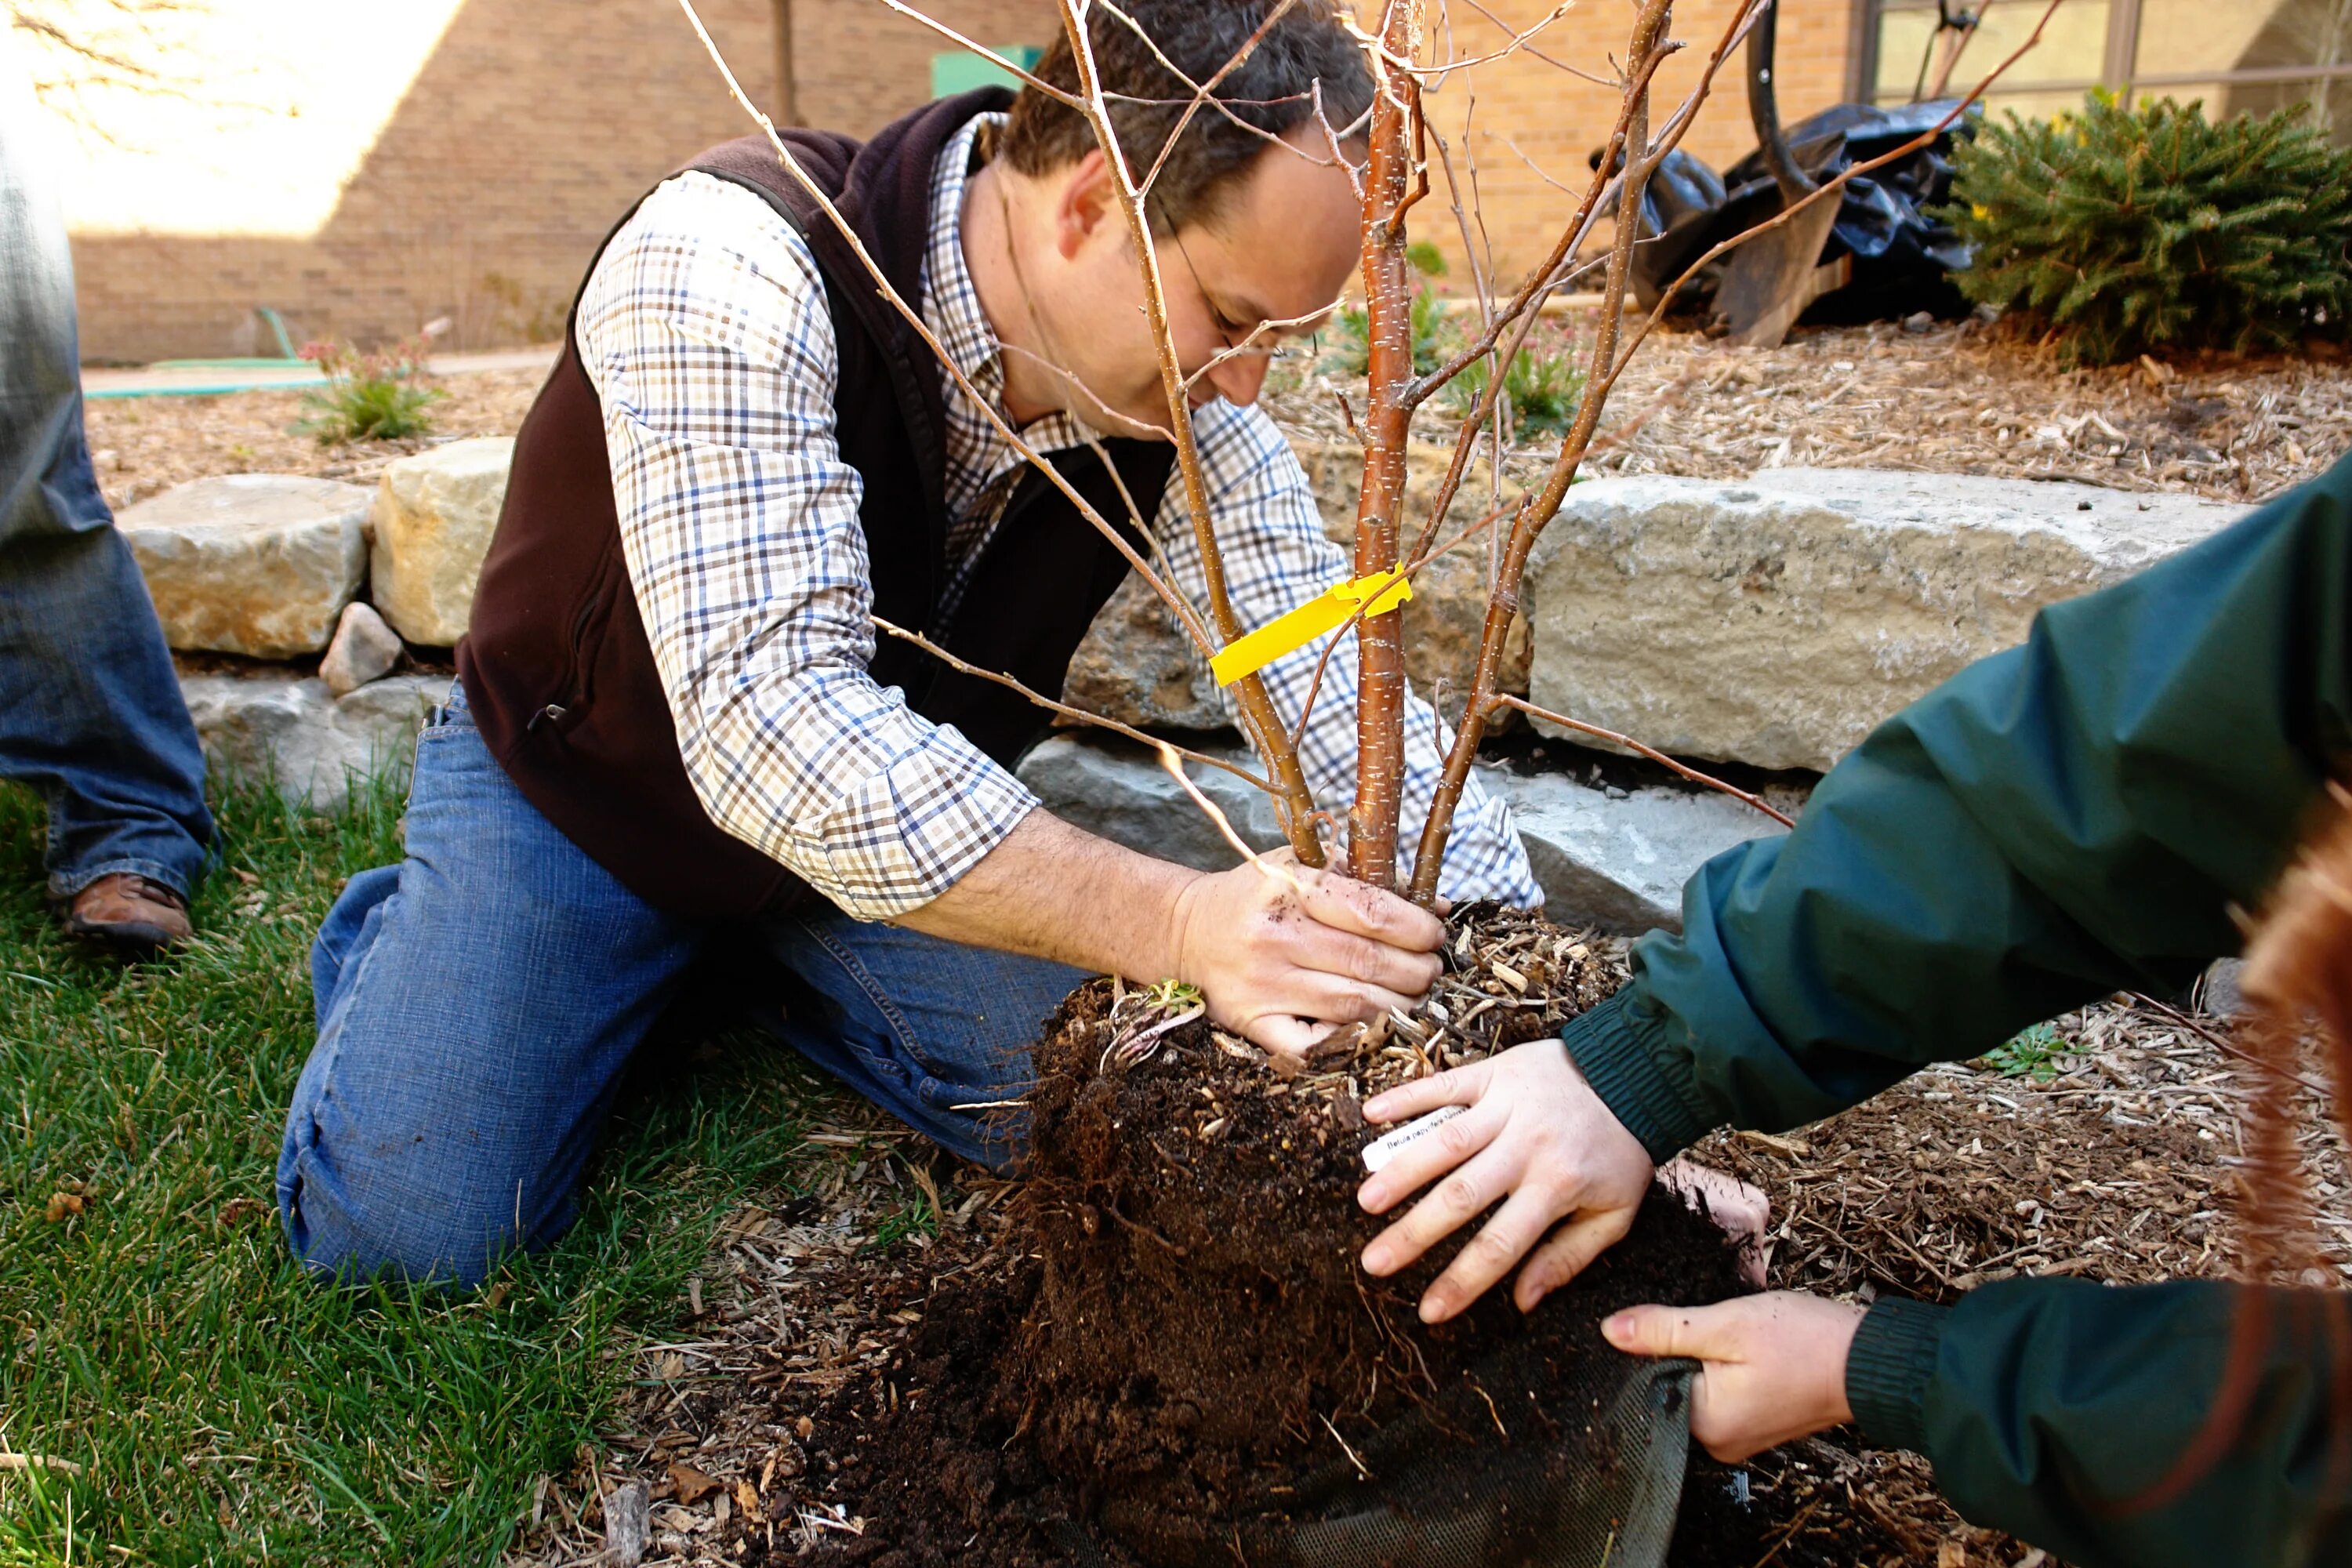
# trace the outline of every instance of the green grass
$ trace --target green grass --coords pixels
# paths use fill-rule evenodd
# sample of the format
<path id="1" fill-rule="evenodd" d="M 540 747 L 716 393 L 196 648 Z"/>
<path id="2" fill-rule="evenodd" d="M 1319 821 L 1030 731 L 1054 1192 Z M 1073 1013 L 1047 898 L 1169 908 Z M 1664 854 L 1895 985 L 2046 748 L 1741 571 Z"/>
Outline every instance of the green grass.
<path id="1" fill-rule="evenodd" d="M 42 812 L 31 795 L 0 788 L 0 1447 L 74 1461 L 80 1474 L 0 1472 L 0 1568 L 89 1563 L 488 1563 L 528 1512 L 534 1479 L 568 1470 L 618 1394 L 629 1333 L 677 1321 L 684 1278 L 703 1254 L 713 1226 L 751 1183 L 775 1184 L 818 1090 L 781 1049 L 748 1043 L 702 1069 L 631 1092 L 572 1234 L 544 1256 L 512 1262 L 487 1293 L 452 1297 L 402 1287 L 334 1288 L 306 1280 L 288 1259 L 270 1193 L 284 1108 L 312 1037 L 307 946 L 343 877 L 397 856 L 397 797 L 377 789 L 331 820 L 294 815 L 258 793 L 219 801 L 226 858 L 195 902 L 200 943 L 168 964 L 126 972 L 84 952 L 58 932 L 39 900 Z M 58 1194 L 80 1196 L 80 1213 L 49 1218 Z"/>

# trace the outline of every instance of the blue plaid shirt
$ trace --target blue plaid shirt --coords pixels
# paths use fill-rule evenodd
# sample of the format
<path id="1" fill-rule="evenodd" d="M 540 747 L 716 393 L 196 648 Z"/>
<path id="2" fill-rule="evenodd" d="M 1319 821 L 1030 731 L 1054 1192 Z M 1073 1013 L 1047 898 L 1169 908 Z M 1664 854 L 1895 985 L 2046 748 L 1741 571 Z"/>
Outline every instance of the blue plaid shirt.
<path id="1" fill-rule="evenodd" d="M 715 823 L 786 866 L 854 917 L 888 920 L 936 899 L 1039 805 L 1021 783 L 950 726 L 934 725 L 872 679 L 871 592 L 858 474 L 841 459 L 833 432 L 838 362 L 824 284 L 807 246 L 762 198 L 733 184 L 690 173 L 660 185 L 611 243 L 588 281 L 578 315 L 579 351 L 601 400 L 625 559 L 692 784 Z M 1348 556 L 1324 536 L 1304 469 L 1266 415 L 1219 400 L 1194 412 L 1196 436 L 1236 613 L 1246 626 L 1265 623 L 1351 575 Z M 963 260 L 960 214 L 978 121 L 947 146 L 938 162 L 920 308 L 926 321 L 982 396 L 1002 398 L 1003 360 Z M 950 597 L 994 525 L 1024 463 L 961 389 L 948 381 L 946 442 Z M 1460 805 L 1442 887 L 1448 897 L 1536 905 L 1541 898 L 1504 805 L 1472 780 Z M 1342 816 L 1353 792 L 1357 675 L 1351 648 L 1332 658 L 1300 757 L 1318 802 Z M 1172 484 L 1153 524 L 1168 580 L 1207 613 L 1203 573 L 1179 485 Z M 1418 700 L 1408 704 L 1407 851 L 1439 775 L 1444 727 Z M 1316 659 L 1310 646 L 1264 671 L 1276 710 L 1295 723 Z M 1059 413 L 1025 427 L 1023 438 L 1045 452 L 1082 445 L 1087 432 Z"/>

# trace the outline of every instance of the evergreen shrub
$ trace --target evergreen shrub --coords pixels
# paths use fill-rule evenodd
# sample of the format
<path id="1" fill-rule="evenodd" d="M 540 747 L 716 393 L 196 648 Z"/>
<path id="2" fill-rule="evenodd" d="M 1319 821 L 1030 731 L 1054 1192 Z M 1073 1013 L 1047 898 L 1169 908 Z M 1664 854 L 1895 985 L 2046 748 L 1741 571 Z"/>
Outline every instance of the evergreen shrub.
<path id="1" fill-rule="evenodd" d="M 2352 313 L 2352 153 L 2336 149 L 2294 110 L 2211 123 L 2197 101 L 2144 100 L 2135 109 L 2109 94 L 2093 93 L 2081 111 L 2034 121 L 2012 114 L 1956 147 L 1957 173 L 1946 216 L 1975 250 L 1974 265 L 1956 279 L 1969 299 L 2007 308 L 2055 331 L 2068 363 L 2110 363 L 2164 349 L 2281 350 L 2312 336 L 2341 336 Z"/>

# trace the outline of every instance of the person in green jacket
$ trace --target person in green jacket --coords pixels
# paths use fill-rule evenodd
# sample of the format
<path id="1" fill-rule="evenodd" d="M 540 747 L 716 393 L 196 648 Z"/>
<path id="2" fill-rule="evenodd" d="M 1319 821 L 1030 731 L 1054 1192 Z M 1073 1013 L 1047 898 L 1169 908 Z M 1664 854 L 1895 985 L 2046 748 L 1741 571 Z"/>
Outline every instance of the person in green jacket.
<path id="1" fill-rule="evenodd" d="M 2044 610 L 2025 644 L 1974 664 L 1884 724 L 1822 780 L 1793 832 L 1720 854 L 1685 885 L 1683 932 L 1637 942 L 1630 984 L 1549 1040 L 1389 1092 L 1365 1107 L 1371 1121 L 1394 1122 L 1451 1103 L 1469 1108 L 1362 1184 L 1360 1202 L 1377 1215 L 1436 1184 L 1364 1251 L 1367 1270 L 1390 1275 L 1500 1201 L 1500 1207 L 1424 1294 L 1424 1320 L 1452 1317 L 1522 1259 L 1515 1300 L 1527 1310 L 1624 1235 L 1654 1169 L 1715 1127 L 1785 1131 L 1850 1107 L 1929 1062 L 1973 1058 L 2033 1024 L 2125 988 L 2176 993 L 2242 942 L 2231 910 L 2258 907 L 2352 752 L 2352 459 L 2209 540 L 2112 587 Z M 2352 1373 L 2347 1297 L 2201 1280 L 2120 1289 L 2072 1279 L 2017 1279 L 1970 1291 L 1950 1306 L 1883 1298 L 1867 1308 L 1782 1291 L 1691 1310 L 1641 1307 L 1604 1325 L 1621 1350 L 1697 1358 L 1693 1434 L 1726 1460 L 1851 1419 L 1873 1444 L 1924 1453 L 1958 1511 L 2090 1567 L 2352 1563 L 2352 1437 L 2332 1385 Z M 2221 1399 L 2231 1331 L 2260 1312 L 2262 1359 Z"/>

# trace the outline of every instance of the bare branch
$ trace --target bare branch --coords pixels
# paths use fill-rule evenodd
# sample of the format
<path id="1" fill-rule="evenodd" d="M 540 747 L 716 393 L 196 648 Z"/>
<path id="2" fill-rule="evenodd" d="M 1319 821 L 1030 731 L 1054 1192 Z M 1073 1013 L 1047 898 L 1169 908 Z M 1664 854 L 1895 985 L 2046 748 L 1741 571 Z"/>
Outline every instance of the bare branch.
<path id="1" fill-rule="evenodd" d="M 869 612 L 868 620 L 878 630 L 907 642 L 935 657 L 959 672 L 1010 689 L 1034 704 L 1072 721 L 1104 728 L 1146 744 L 1177 752 L 1185 758 L 1227 772 L 1271 795 L 1275 793 L 1268 781 L 1226 760 L 1171 743 L 1116 720 L 1082 710 L 1041 694 L 1008 674 L 988 670 L 959 658 L 923 635 L 899 626 Z"/>
<path id="2" fill-rule="evenodd" d="M 1613 89 L 1622 89 L 1622 81 L 1617 79 L 1602 77 L 1551 57 L 1528 45 L 1524 52 L 1551 67 L 1595 85 Z M 1469 6 L 1499 29 L 1509 32 L 1509 23 L 1478 0 L 1465 0 Z"/>
<path id="3" fill-rule="evenodd" d="M 1663 292 L 1654 310 L 1629 342 L 1623 358 L 1615 364 L 1600 388 L 1604 395 L 1614 384 L 1634 353 L 1664 318 L 1680 291 L 1708 264 L 1737 247 L 1785 224 L 1813 203 L 1843 190 L 1849 182 L 1928 147 L 1968 111 L 2010 68 L 2040 42 L 2043 30 L 2063 0 L 2050 0 L 2030 36 L 1933 126 L 1911 140 L 1878 156 L 1852 164 L 1771 217 L 1713 247 L 1689 265 Z"/>
<path id="4" fill-rule="evenodd" d="M 1793 828 L 1796 822 L 1759 797 L 1720 779 L 1693 768 L 1642 742 L 1617 732 L 1559 714 L 1512 695 L 1498 693 L 1488 700 L 1488 709 L 1510 708 L 1566 729 L 1610 742 L 1671 770 L 1681 777 L 1731 795 L 1787 827 Z"/>
<path id="5" fill-rule="evenodd" d="M 981 56 L 995 66 L 1018 79 L 1024 85 L 1071 108 L 1078 108 L 1076 98 L 1065 89 L 1053 86 L 1003 55 L 975 42 L 965 35 L 930 16 L 904 0 L 879 0 L 886 8 L 918 23 L 964 48 Z"/>

